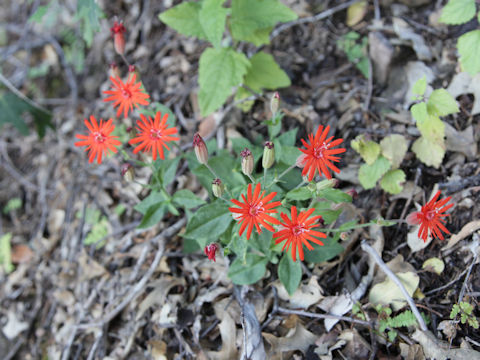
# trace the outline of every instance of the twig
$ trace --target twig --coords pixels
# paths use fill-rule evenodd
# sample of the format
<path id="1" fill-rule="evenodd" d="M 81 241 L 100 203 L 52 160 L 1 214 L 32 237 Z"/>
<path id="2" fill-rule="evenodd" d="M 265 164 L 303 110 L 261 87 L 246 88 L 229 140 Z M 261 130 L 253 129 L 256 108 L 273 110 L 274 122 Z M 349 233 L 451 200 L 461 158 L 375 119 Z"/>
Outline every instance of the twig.
<path id="1" fill-rule="evenodd" d="M 453 193 L 464 189 L 470 187 L 475 186 L 479 186 L 480 184 L 480 174 L 479 174 L 464 178 L 460 178 L 457 180 L 449 182 L 440 183 L 438 184 L 439 188 L 440 189 L 444 189 L 448 193 Z"/>
<path id="2" fill-rule="evenodd" d="M 428 331 L 427 327 L 418 309 L 402 283 L 398 278 L 387 266 L 383 261 L 376 251 L 363 239 L 361 246 L 361 248 L 371 256 L 371 257 L 377 264 L 386 274 L 400 289 L 410 307 L 418 322 L 422 331 Z"/>
<path id="3" fill-rule="evenodd" d="M 477 260 L 476 252 L 473 252 L 474 254 L 472 261 L 468 269 L 468 271 L 466 275 L 459 295 L 458 302 L 458 303 L 462 302 L 463 298 L 465 294 L 467 283 L 471 273 L 472 269 L 475 264 Z"/>
<path id="4" fill-rule="evenodd" d="M 361 0 L 351 0 L 351 1 L 338 5 L 330 9 L 324 11 L 314 16 L 301 18 L 297 20 L 281 25 L 272 31 L 270 37 L 270 41 L 277 36 L 282 32 L 294 26 L 307 23 L 314 22 L 327 18 L 331 16 L 337 12 L 341 11 L 356 3 Z"/>
<path id="5" fill-rule="evenodd" d="M 444 285 L 440 287 L 429 291 L 424 293 L 427 296 L 442 290 L 449 287 L 460 279 L 468 270 L 469 269 L 464 269 L 457 278 Z"/>
<path id="6" fill-rule="evenodd" d="M 278 313 L 291 314 L 320 319 L 335 319 L 348 322 L 366 326 L 371 328 L 372 324 L 370 322 L 356 319 L 352 318 L 353 317 L 342 316 L 331 314 L 320 314 L 308 312 L 301 310 L 292 310 L 281 307 L 278 307 Z"/>

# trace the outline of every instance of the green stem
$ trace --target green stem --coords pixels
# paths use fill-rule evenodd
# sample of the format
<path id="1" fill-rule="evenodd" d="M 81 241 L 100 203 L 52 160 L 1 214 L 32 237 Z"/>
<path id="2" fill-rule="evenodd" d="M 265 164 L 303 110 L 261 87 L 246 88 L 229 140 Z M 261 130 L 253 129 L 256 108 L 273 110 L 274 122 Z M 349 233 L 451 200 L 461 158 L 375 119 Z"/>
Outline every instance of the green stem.
<path id="1" fill-rule="evenodd" d="M 263 181 L 265 187 L 266 184 L 266 180 L 267 172 L 267 168 L 264 168 L 264 183 Z"/>
<path id="2" fill-rule="evenodd" d="M 272 185 L 276 183 L 284 176 L 289 172 L 296 167 L 296 163 L 288 168 L 277 177 L 266 187 L 267 189 L 271 187 Z"/>
<path id="3" fill-rule="evenodd" d="M 248 175 L 249 178 L 253 185 L 254 184 L 255 184 L 256 181 L 255 180 L 251 175 Z"/>
<path id="4" fill-rule="evenodd" d="M 207 162 L 206 164 L 204 164 L 207 168 L 213 175 L 215 179 L 217 178 L 221 180 L 220 178 L 215 172 L 208 164 Z M 232 199 L 232 195 L 227 187 L 225 185 L 225 189 L 228 194 Z"/>

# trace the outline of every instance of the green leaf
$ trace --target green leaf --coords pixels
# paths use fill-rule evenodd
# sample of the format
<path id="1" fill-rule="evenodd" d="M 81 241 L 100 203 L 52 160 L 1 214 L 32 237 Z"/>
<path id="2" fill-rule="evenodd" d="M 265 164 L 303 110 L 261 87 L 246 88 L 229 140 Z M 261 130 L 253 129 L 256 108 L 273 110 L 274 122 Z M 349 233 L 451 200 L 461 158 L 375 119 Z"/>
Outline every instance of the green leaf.
<path id="1" fill-rule="evenodd" d="M 455 100 L 446 89 L 440 88 L 441 89 L 434 90 L 430 96 L 427 105 L 428 113 L 431 115 L 440 116 L 444 116 L 459 112 L 459 109 Z"/>
<path id="2" fill-rule="evenodd" d="M 327 188 L 318 192 L 318 197 L 326 199 L 336 203 L 352 202 L 352 197 L 339 189 Z"/>
<path id="3" fill-rule="evenodd" d="M 42 22 L 43 18 L 47 12 L 50 6 L 50 4 L 46 4 L 48 5 L 44 5 L 38 6 L 37 10 L 31 15 L 28 21 L 31 22 L 35 22 L 39 24 Z"/>
<path id="4" fill-rule="evenodd" d="M 186 209 L 191 209 L 197 207 L 206 203 L 206 202 L 195 195 L 194 193 L 187 189 L 183 189 L 176 192 L 173 197 L 172 200 L 176 205 L 184 207 Z"/>
<path id="5" fill-rule="evenodd" d="M 296 137 L 298 130 L 298 129 L 296 126 L 295 128 L 286 132 L 277 137 L 278 140 L 281 144 L 283 146 L 293 146 L 295 145 Z"/>
<path id="6" fill-rule="evenodd" d="M 297 15 L 286 6 L 277 0 L 232 0 L 232 13 L 230 21 L 230 26 L 233 38 L 237 40 L 252 41 L 252 35 L 255 40 L 265 40 L 265 30 L 274 26 L 279 22 L 285 22 L 292 21 L 297 19 Z M 264 30 L 259 35 L 258 30 Z"/>
<path id="7" fill-rule="evenodd" d="M 149 207 L 145 213 L 140 224 L 138 226 L 139 229 L 143 229 L 148 228 L 155 225 L 161 221 L 167 210 L 168 202 L 159 202 Z"/>
<path id="8" fill-rule="evenodd" d="M 77 0 L 77 11 L 76 18 L 82 22 L 83 37 L 88 47 L 90 47 L 92 43 L 93 39 L 93 33 L 100 30 L 100 23 L 99 19 L 104 17 L 104 15 L 100 8 L 97 4 L 95 0 Z"/>
<path id="9" fill-rule="evenodd" d="M 225 0 L 204 0 L 201 9 L 198 14 L 200 23 L 207 38 L 213 45 L 215 47 L 220 47 L 220 45 L 225 28 L 226 18 L 228 10 L 222 6 Z"/>
<path id="10" fill-rule="evenodd" d="M 277 156 L 277 150 L 276 153 L 276 157 L 279 161 L 280 161 L 286 164 L 293 164 L 295 163 L 297 159 L 302 153 L 297 147 L 289 146 L 283 146 L 281 147 L 282 151 L 280 153 L 279 151 L 278 159 Z"/>
<path id="11" fill-rule="evenodd" d="M 413 93 L 412 100 L 418 99 L 416 98 L 421 97 L 424 95 L 427 85 L 426 75 L 423 76 L 423 77 L 416 81 L 412 88 L 412 95 Z"/>
<path id="12" fill-rule="evenodd" d="M 248 245 L 264 254 L 265 256 L 269 256 L 271 252 L 271 249 L 270 249 L 272 241 L 272 233 L 268 231 L 262 231 L 261 235 L 253 231 L 251 237 L 248 241 L 244 240 Z"/>
<path id="13" fill-rule="evenodd" d="M 312 263 L 319 263 L 327 261 L 337 256 L 344 251 L 344 248 L 336 241 L 330 238 L 322 239 L 322 241 L 325 244 L 322 246 L 316 244 L 312 244 L 314 250 L 305 250 L 304 255 L 305 261 Z"/>
<path id="14" fill-rule="evenodd" d="M 380 143 L 381 150 L 383 156 L 389 160 L 393 168 L 398 168 L 400 165 L 408 149 L 408 145 L 407 141 L 404 136 L 397 134 L 393 134 L 384 138 Z"/>
<path id="15" fill-rule="evenodd" d="M 379 145 L 373 141 L 365 140 L 364 134 L 358 135 L 355 139 L 351 141 L 351 147 L 358 153 L 359 153 L 365 162 L 370 165 L 374 163 L 377 159 L 381 149 Z"/>
<path id="16" fill-rule="evenodd" d="M 424 137 L 430 141 L 436 143 L 442 147 L 444 143 L 445 131 L 445 124 L 436 116 L 429 115 L 425 120 L 417 123 L 417 127 L 421 133 L 423 137 Z"/>
<path id="17" fill-rule="evenodd" d="M 288 199 L 295 200 L 307 200 L 312 198 L 312 192 L 307 188 L 309 187 L 302 187 L 300 188 L 291 190 L 286 194 L 286 198 Z"/>
<path id="18" fill-rule="evenodd" d="M 100 221 L 94 224 L 91 230 L 85 238 L 83 244 L 88 245 L 96 244 L 96 248 L 99 249 L 105 245 L 105 241 L 99 241 L 109 234 L 110 225 L 107 218 L 103 216 Z"/>
<path id="19" fill-rule="evenodd" d="M 15 211 L 21 208 L 23 204 L 22 199 L 17 197 L 14 197 L 9 200 L 3 209 L 3 213 L 6 214 L 11 213 L 9 212 Z"/>
<path id="20" fill-rule="evenodd" d="M 208 39 L 200 22 L 201 2 L 183 2 L 159 14 L 159 19 L 167 25 L 184 35 L 197 37 L 204 40 Z"/>
<path id="21" fill-rule="evenodd" d="M 151 193 L 138 204 L 134 207 L 135 210 L 143 214 L 145 214 L 151 206 L 155 205 L 160 202 L 164 202 L 166 199 L 162 194 L 156 191 L 152 191 Z"/>
<path id="22" fill-rule="evenodd" d="M 245 257 L 245 260 L 239 257 L 234 260 L 229 269 L 228 274 L 234 284 L 241 285 L 247 285 L 255 283 L 263 277 L 266 271 L 266 265 L 268 261 L 268 258 L 255 254 L 248 253 Z"/>
<path id="23" fill-rule="evenodd" d="M 14 267 L 11 261 L 11 246 L 10 241 L 12 236 L 11 233 L 3 234 L 0 238 L 0 265 L 3 265 L 4 269 L 7 274 L 13 271 Z"/>
<path id="24" fill-rule="evenodd" d="M 188 223 L 186 229 L 184 236 L 186 237 L 198 239 L 199 238 L 208 238 L 213 241 L 225 232 L 233 219 L 229 211 L 227 206 L 219 202 L 215 202 L 210 204 L 209 204 L 202 207 L 196 211 Z"/>
<path id="25" fill-rule="evenodd" d="M 467 72 L 473 76 L 480 72 L 480 30 L 475 30 L 466 33 L 458 38 L 457 45 L 458 52 L 460 56 L 460 61 L 462 70 Z"/>
<path id="26" fill-rule="evenodd" d="M 363 164 L 359 170 L 358 178 L 362 186 L 366 189 L 370 189 L 375 187 L 377 181 L 390 169 L 391 165 L 389 161 L 385 157 L 381 156 L 371 165 L 367 164 Z"/>
<path id="27" fill-rule="evenodd" d="M 439 168 L 442 162 L 445 153 L 445 149 L 440 144 L 431 141 L 423 136 L 414 142 L 412 146 L 412 150 L 421 161 L 428 166 L 432 166 L 436 168 Z"/>
<path id="28" fill-rule="evenodd" d="M 10 91 L 0 95 L 0 128 L 7 123 L 13 124 L 22 135 L 29 135 L 29 127 L 23 119 L 23 114 L 28 111 L 32 116 L 39 137 L 42 138 L 45 134 L 47 127 L 54 128 L 53 124 L 51 121 L 52 114 L 44 110 L 34 106 Z"/>
<path id="29" fill-rule="evenodd" d="M 292 295 L 298 287 L 300 283 L 302 275 L 302 271 L 301 264 L 300 260 L 294 262 L 290 255 L 291 254 L 284 253 L 284 254 L 278 265 L 278 276 L 281 282 L 284 286 L 289 294 Z"/>
<path id="30" fill-rule="evenodd" d="M 262 29 L 258 29 L 253 32 L 252 33 L 245 36 L 244 41 L 246 41 L 252 43 L 256 46 L 259 47 L 262 45 L 268 45 L 270 42 L 270 34 L 273 28 L 274 27 L 267 27 Z"/>
<path id="31" fill-rule="evenodd" d="M 291 85 L 290 79 L 274 60 L 273 56 L 261 51 L 251 57 L 250 60 L 251 65 L 245 76 L 244 83 L 246 85 L 256 92 L 261 92 L 262 89 L 267 89 L 271 90 L 284 87 L 287 87 Z"/>
<path id="32" fill-rule="evenodd" d="M 380 185 L 385 191 L 391 194 L 397 194 L 401 192 L 403 188 L 401 184 L 405 182 L 406 176 L 404 172 L 399 169 L 391 170 L 386 173 L 381 180 Z"/>
<path id="33" fill-rule="evenodd" d="M 326 225 L 330 224 L 336 221 L 341 213 L 343 209 L 332 210 L 329 208 L 330 204 L 326 202 L 322 202 L 322 203 L 317 202 L 312 205 L 312 207 L 316 209 L 315 210 L 313 214 L 314 216 L 319 215 L 321 215 Z M 322 208 L 322 206 L 327 206 L 329 207 Z"/>
<path id="34" fill-rule="evenodd" d="M 413 105 L 410 110 L 413 117 L 417 123 L 424 121 L 428 118 L 428 114 L 427 105 L 425 102 L 420 102 L 420 103 Z"/>
<path id="35" fill-rule="evenodd" d="M 202 116 L 208 115 L 222 106 L 231 93 L 233 87 L 240 84 L 250 65 L 248 60 L 245 55 L 236 52 L 231 48 L 223 48 L 219 49 L 209 48 L 202 53 L 199 63 L 199 83 L 200 87 L 199 96 L 199 103 Z"/>
<path id="36" fill-rule="evenodd" d="M 465 23 L 469 21 L 474 17 L 476 13 L 475 0 L 450 0 L 443 9 L 439 21 L 451 25 L 457 25 Z"/>
<path id="37" fill-rule="evenodd" d="M 155 163 L 155 167 L 158 167 L 159 173 L 163 186 L 168 186 L 175 178 L 178 165 L 182 157 L 177 157 L 172 159 L 157 160 Z"/>

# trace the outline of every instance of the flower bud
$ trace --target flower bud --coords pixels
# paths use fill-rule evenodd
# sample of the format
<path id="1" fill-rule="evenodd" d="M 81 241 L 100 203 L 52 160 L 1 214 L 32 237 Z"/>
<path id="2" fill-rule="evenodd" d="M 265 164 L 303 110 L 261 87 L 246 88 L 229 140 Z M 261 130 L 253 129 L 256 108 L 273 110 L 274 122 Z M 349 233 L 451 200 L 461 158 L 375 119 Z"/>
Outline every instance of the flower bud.
<path id="1" fill-rule="evenodd" d="M 279 96 L 278 92 L 275 92 L 272 97 L 270 103 L 270 107 L 272 114 L 272 118 L 275 117 L 276 114 L 278 110 L 279 104 Z"/>
<path id="2" fill-rule="evenodd" d="M 224 186 L 220 179 L 217 178 L 213 180 L 212 185 L 212 191 L 215 197 L 220 197 L 223 195 L 224 191 Z"/>
<path id="3" fill-rule="evenodd" d="M 125 43 L 124 34 L 126 30 L 122 22 L 118 23 L 116 20 L 111 28 L 111 33 L 114 39 L 114 46 L 115 50 L 119 55 L 123 55 L 125 50 Z"/>
<path id="4" fill-rule="evenodd" d="M 334 188 L 336 185 L 336 179 L 326 179 L 316 183 L 316 190 L 319 191 L 330 188 Z"/>
<path id="5" fill-rule="evenodd" d="M 118 67 L 116 63 L 111 63 L 109 67 L 109 77 L 113 77 L 115 78 L 120 77 L 120 72 Z"/>
<path id="6" fill-rule="evenodd" d="M 208 151 L 205 143 L 201 136 L 197 133 L 196 133 L 193 138 L 193 145 L 196 156 L 197 159 L 199 163 L 203 164 L 207 164 L 208 160 Z"/>
<path id="7" fill-rule="evenodd" d="M 243 173 L 248 176 L 252 174 L 254 165 L 254 161 L 253 156 L 251 152 L 248 148 L 245 148 L 240 154 L 242 157 L 242 161 L 241 165 Z"/>
<path id="8" fill-rule="evenodd" d="M 303 168 L 305 166 L 306 160 L 306 154 L 301 153 L 303 154 L 299 155 L 297 159 L 296 160 L 296 166 L 300 168 Z"/>
<path id="9" fill-rule="evenodd" d="M 134 180 L 135 173 L 132 165 L 128 163 L 124 163 L 121 167 L 121 174 L 124 179 L 128 182 L 130 182 Z"/>
<path id="10" fill-rule="evenodd" d="M 359 196 L 358 195 L 357 191 L 353 188 L 351 189 L 347 191 L 346 190 L 346 194 L 350 195 L 353 198 L 351 199 L 355 199 Z"/>
<path id="11" fill-rule="evenodd" d="M 268 140 L 265 144 L 264 149 L 262 161 L 262 165 L 264 169 L 266 169 L 270 168 L 273 164 L 275 160 L 275 153 L 274 146 L 273 142 L 269 141 Z"/>
<path id="12" fill-rule="evenodd" d="M 216 260 L 215 255 L 216 257 L 216 253 L 219 247 L 216 243 L 212 243 L 210 244 L 205 246 L 204 251 L 205 255 L 207 255 L 209 260 L 213 260 L 215 262 Z"/>

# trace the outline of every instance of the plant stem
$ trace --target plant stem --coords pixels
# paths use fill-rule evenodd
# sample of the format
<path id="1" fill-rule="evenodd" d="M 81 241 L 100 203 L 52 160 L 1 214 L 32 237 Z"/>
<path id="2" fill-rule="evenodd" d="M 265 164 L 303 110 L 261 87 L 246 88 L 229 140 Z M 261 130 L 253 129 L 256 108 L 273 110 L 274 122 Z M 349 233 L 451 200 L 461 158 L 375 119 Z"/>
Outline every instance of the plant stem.
<path id="1" fill-rule="evenodd" d="M 272 185 L 276 183 L 285 175 L 289 172 L 296 167 L 296 164 L 295 164 L 291 166 L 284 171 L 276 178 L 266 187 L 267 189 L 271 187 Z"/>

